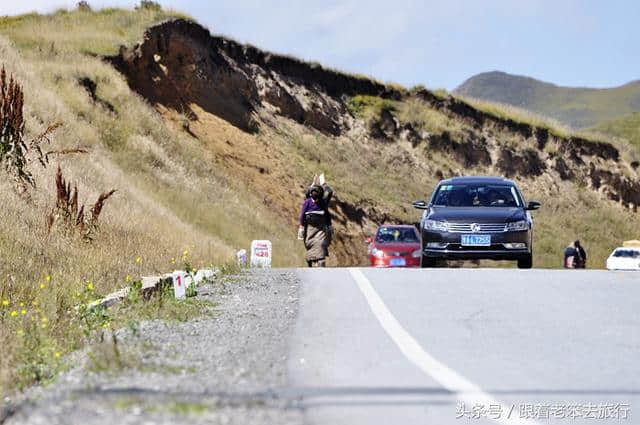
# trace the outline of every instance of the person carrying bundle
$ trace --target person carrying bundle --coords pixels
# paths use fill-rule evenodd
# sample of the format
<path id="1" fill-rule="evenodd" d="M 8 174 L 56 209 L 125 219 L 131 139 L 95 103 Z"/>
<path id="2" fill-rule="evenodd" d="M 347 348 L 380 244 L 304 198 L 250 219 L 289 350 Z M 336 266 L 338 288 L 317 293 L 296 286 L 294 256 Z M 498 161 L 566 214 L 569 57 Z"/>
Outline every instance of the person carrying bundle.
<path id="1" fill-rule="evenodd" d="M 313 183 L 308 189 L 306 193 L 306 198 L 302 206 L 299 219 L 298 239 L 303 240 L 306 251 L 306 260 L 309 267 L 317 266 L 322 267 L 326 267 L 326 257 L 329 255 L 328 250 L 332 237 L 332 233 L 331 216 L 329 212 L 329 204 L 333 194 L 333 190 L 326 182 L 323 173 L 318 178 L 314 177 Z"/>

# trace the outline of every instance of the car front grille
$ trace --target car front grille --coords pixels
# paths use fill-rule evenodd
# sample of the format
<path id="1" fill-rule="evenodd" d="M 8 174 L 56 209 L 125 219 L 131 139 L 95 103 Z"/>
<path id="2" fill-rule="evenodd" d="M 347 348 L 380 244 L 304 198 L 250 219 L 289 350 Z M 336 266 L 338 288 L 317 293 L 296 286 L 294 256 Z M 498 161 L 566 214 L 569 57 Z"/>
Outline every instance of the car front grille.
<path id="1" fill-rule="evenodd" d="M 449 232 L 460 233 L 496 233 L 505 231 L 505 224 L 503 223 L 448 223 L 448 228 Z M 471 229 L 474 224 L 479 225 L 479 229 L 475 231 Z"/>
<path id="2" fill-rule="evenodd" d="M 412 252 L 413 251 L 408 251 L 406 252 L 385 252 L 386 257 L 387 256 L 398 257 L 402 257 L 410 255 Z"/>

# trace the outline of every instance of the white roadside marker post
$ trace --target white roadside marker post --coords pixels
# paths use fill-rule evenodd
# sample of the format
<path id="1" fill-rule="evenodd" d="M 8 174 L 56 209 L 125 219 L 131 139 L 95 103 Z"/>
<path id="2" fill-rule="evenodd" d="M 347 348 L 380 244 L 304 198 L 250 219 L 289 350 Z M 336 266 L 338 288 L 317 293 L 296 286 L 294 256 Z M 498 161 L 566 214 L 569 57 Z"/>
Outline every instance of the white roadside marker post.
<path id="1" fill-rule="evenodd" d="M 272 258 L 272 245 L 271 241 L 267 240 L 254 240 L 251 244 L 251 256 L 250 263 L 251 267 L 271 268 Z"/>
<path id="2" fill-rule="evenodd" d="M 182 299 L 186 297 L 186 289 L 187 281 L 185 272 L 181 271 L 174 271 L 172 274 L 173 285 L 174 291 L 174 295 L 176 299 Z"/>

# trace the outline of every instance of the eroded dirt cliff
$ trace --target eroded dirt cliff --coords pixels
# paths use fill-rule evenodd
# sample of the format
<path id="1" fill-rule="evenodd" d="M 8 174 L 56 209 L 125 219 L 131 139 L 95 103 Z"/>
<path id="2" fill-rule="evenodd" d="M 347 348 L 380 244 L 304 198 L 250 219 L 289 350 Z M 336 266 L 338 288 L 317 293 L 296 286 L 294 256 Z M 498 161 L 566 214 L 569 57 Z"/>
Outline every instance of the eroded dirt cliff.
<path id="1" fill-rule="evenodd" d="M 107 59 L 126 77 L 130 87 L 150 102 L 168 119 L 211 148 L 216 155 L 215 167 L 225 168 L 231 178 L 241 179 L 248 189 L 264 194 L 264 206 L 291 218 L 292 235 L 303 189 L 309 181 L 309 164 L 322 163 L 313 150 L 338 150 L 348 146 L 351 152 L 367 152 L 404 174 L 400 178 L 386 171 L 376 174 L 377 166 L 373 159 L 363 167 L 363 172 L 353 174 L 365 183 L 339 182 L 332 208 L 335 216 L 336 234 L 333 264 L 362 264 L 365 260 L 366 249 L 363 240 L 381 223 L 415 221 L 418 216 L 381 193 L 379 197 L 367 196 L 358 190 L 368 183 L 379 184 L 381 177 L 403 181 L 412 179 L 411 174 L 425 176 L 413 193 L 427 193 L 432 189 L 423 183 L 459 174 L 497 174 L 524 180 L 529 187 L 552 196 L 559 191 L 558 184 L 565 181 L 598 193 L 602 198 L 617 202 L 634 211 L 640 202 L 640 183 L 635 164 L 628 163 L 613 144 L 584 138 L 558 136 L 548 129 L 492 115 L 456 98 L 423 90 L 412 93 L 370 80 L 341 73 L 285 56 L 273 54 L 211 34 L 198 24 L 184 20 L 173 20 L 148 29 L 141 44 L 131 47 L 122 47 L 118 55 Z M 371 96 L 395 104 L 410 102 L 455 124 L 454 129 L 431 126 L 427 123 L 406 118 L 393 106 L 382 107 L 372 116 L 359 116 L 351 111 L 349 101 L 355 96 Z M 359 156 L 341 158 L 336 153 L 333 165 L 365 160 Z"/>

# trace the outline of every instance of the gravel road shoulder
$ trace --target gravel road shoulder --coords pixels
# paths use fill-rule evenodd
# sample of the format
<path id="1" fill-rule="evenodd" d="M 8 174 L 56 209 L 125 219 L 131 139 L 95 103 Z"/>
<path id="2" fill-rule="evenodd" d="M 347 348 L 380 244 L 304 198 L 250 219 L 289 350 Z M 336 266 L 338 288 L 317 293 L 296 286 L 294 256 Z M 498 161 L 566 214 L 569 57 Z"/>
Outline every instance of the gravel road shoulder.
<path id="1" fill-rule="evenodd" d="M 85 353 L 76 353 L 71 360 L 78 365 L 62 375 L 50 386 L 30 390 L 18 400 L 6 404 L 3 424 L 176 424 L 302 424 L 302 412 L 278 397 L 278 389 L 287 386 L 287 367 L 288 339 L 296 316 L 298 283 L 295 273 L 290 271 L 269 270 L 247 272 L 218 282 L 201 286 L 197 297 L 217 303 L 207 314 L 187 322 L 146 321 L 133 328 L 116 332 L 119 357 L 132 358 L 130 366 L 117 370 L 96 371 L 91 357 Z"/>

